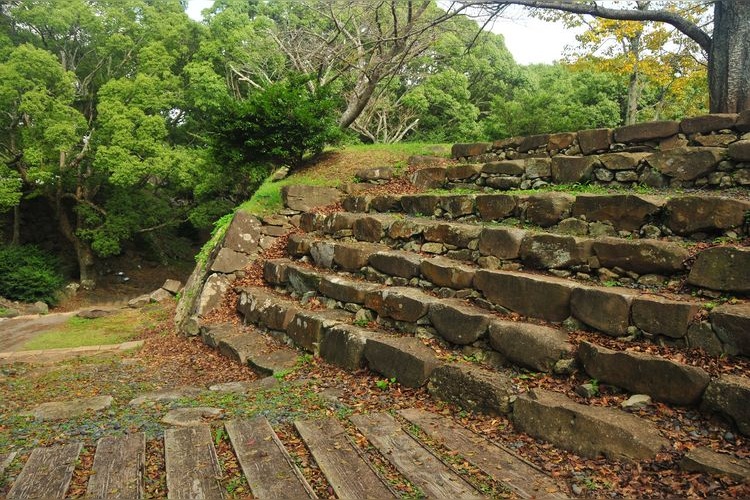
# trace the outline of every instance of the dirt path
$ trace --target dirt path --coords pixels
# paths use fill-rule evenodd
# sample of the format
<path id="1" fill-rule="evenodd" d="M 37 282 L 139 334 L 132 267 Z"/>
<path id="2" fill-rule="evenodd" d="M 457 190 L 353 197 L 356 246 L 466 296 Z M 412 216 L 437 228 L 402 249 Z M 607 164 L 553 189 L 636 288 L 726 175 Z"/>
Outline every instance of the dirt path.
<path id="1" fill-rule="evenodd" d="M 71 311 L 62 313 L 52 313 L 45 315 L 38 315 L 20 316 L 15 318 L 0 320 L 0 352 L 8 352 L 21 350 L 22 346 L 28 341 L 37 335 L 51 328 L 63 324 L 78 311 Z"/>

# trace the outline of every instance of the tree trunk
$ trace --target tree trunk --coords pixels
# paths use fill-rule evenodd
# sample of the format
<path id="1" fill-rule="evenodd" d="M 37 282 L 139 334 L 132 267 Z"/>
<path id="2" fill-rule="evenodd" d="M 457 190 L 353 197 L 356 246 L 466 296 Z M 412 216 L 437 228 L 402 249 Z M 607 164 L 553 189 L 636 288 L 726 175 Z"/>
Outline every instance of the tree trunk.
<path id="1" fill-rule="evenodd" d="M 339 125 L 341 129 L 347 129 L 361 114 L 369 102 L 380 80 L 380 74 L 363 75 L 354 90 L 352 99 L 347 103 L 347 107 L 339 121 Z"/>
<path id="2" fill-rule="evenodd" d="M 95 263 L 95 257 L 93 251 L 88 243 L 77 236 L 69 215 L 61 204 L 57 203 L 55 209 L 55 214 L 57 219 L 60 232 L 72 245 L 75 251 L 79 270 L 79 281 L 83 289 L 92 289 L 96 286 Z"/>
<path id="3" fill-rule="evenodd" d="M 750 108 L 750 3 L 746 0 L 720 0 L 715 2 L 713 39 L 709 56 L 709 88 L 711 113 L 736 113 Z"/>
<path id="4" fill-rule="evenodd" d="M 20 200 L 19 203 L 13 207 L 13 223 L 11 245 L 20 245 L 20 221 L 21 217 L 20 204 Z"/>

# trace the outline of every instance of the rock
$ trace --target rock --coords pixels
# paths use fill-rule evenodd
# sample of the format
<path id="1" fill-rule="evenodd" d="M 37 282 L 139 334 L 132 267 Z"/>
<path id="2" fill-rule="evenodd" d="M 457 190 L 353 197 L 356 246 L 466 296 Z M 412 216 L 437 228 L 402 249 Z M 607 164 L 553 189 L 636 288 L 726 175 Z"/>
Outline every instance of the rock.
<path id="1" fill-rule="evenodd" d="M 661 173 L 675 179 L 683 181 L 690 181 L 706 175 L 714 170 L 720 161 L 724 159 L 725 152 L 724 148 L 692 147 L 684 147 L 655 153 L 648 157 L 647 160 L 650 165 Z"/>
<path id="2" fill-rule="evenodd" d="M 379 242 L 384 236 L 388 227 L 392 220 L 389 216 L 376 216 L 360 217 L 354 221 L 351 229 L 354 237 L 359 241 L 374 242 Z"/>
<path id="3" fill-rule="evenodd" d="M 557 151 L 566 149 L 573 145 L 577 137 L 576 133 L 563 132 L 565 133 L 561 133 L 551 134 L 548 139 L 547 148 L 548 151 Z"/>
<path id="4" fill-rule="evenodd" d="M 652 399 L 649 395 L 641 394 L 634 394 L 620 404 L 621 408 L 624 410 L 639 410 L 647 406 L 651 405 Z"/>
<path id="5" fill-rule="evenodd" d="M 180 281 L 172 279 L 167 279 L 161 287 L 163 289 L 173 295 L 177 295 L 182 287 L 182 283 Z"/>
<path id="6" fill-rule="evenodd" d="M 587 263 L 592 254 L 591 247 L 592 240 L 554 234 L 535 234 L 531 233 L 524 238 L 520 249 L 520 257 L 524 264 L 530 267 L 538 269 L 552 269 L 567 268 Z"/>
<path id="7" fill-rule="evenodd" d="M 649 156 L 649 153 L 615 152 L 617 153 L 612 153 L 600 155 L 599 158 L 600 162 L 609 170 L 615 171 L 628 170 L 635 170 L 639 163 L 645 158 Z"/>
<path id="8" fill-rule="evenodd" d="M 28 412 L 22 413 L 22 415 L 32 416 L 38 421 L 62 420 L 73 419 L 87 414 L 91 412 L 98 412 L 111 406 L 114 401 L 113 396 L 96 396 L 94 397 L 73 399 L 66 401 L 60 401 L 43 403 L 36 406 Z"/>
<path id="9" fill-rule="evenodd" d="M 522 137 L 519 145 L 518 146 L 518 151 L 522 153 L 534 150 L 542 146 L 546 146 L 548 142 L 549 136 L 548 134 L 541 134 L 535 135 Z"/>
<path id="10" fill-rule="evenodd" d="M 562 184 L 585 183 L 591 179 L 594 167 L 597 163 L 597 158 L 590 156 L 576 157 L 559 155 L 553 157 L 551 161 L 551 174 L 553 181 L 557 184 Z"/>
<path id="11" fill-rule="evenodd" d="M 679 122 L 673 121 L 656 121 L 641 123 L 619 127 L 614 130 L 614 140 L 619 143 L 642 142 L 654 139 L 665 138 L 679 133 L 680 127 Z"/>
<path id="12" fill-rule="evenodd" d="M 185 427 L 205 425 L 208 421 L 213 420 L 221 416 L 223 412 L 222 409 L 210 407 L 193 407 L 189 408 L 178 408 L 170 410 L 161 420 L 164 424 Z"/>
<path id="13" fill-rule="evenodd" d="M 525 175 L 527 179 L 547 178 L 551 176 L 551 160 L 548 158 L 529 158 L 525 160 Z"/>
<path id="14" fill-rule="evenodd" d="M 593 252 L 598 259 L 601 266 L 610 268 L 618 267 L 641 274 L 652 273 L 672 274 L 684 271 L 684 261 L 690 257 L 689 251 L 683 246 L 677 243 L 658 240 L 625 240 L 618 238 L 600 238 L 592 243 Z"/>
<path id="15" fill-rule="evenodd" d="M 692 405 L 698 403 L 710 380 L 709 375 L 702 369 L 682 364 L 653 355 L 626 351 L 615 351 L 584 341 L 579 345 L 578 358 L 588 375 L 602 382 L 624 388 L 630 392 L 647 394 L 658 400 L 680 405 Z"/>
<path id="16" fill-rule="evenodd" d="M 741 140 L 731 143 L 727 150 L 729 157 L 736 161 L 741 162 L 750 161 L 750 140 Z"/>
<path id="17" fill-rule="evenodd" d="M 589 225 L 589 235 L 593 238 L 598 239 L 609 236 L 617 236 L 617 232 L 614 227 L 610 223 L 606 222 L 591 222 Z"/>
<path id="18" fill-rule="evenodd" d="M 531 223 L 544 227 L 549 227 L 555 225 L 569 213 L 572 205 L 575 200 L 574 196 L 564 193 L 551 192 L 537 195 L 532 195 L 525 197 L 521 203 L 525 220 Z"/>
<path id="19" fill-rule="evenodd" d="M 204 391 L 200 388 L 187 386 L 189 387 L 185 387 L 170 389 L 166 389 L 145 393 L 129 401 L 128 405 L 136 406 L 148 403 L 176 401 L 182 399 L 194 397 Z"/>
<path id="20" fill-rule="evenodd" d="M 502 260 L 513 260 L 520 257 L 521 244 L 528 233 L 524 230 L 510 227 L 484 227 L 479 236 L 478 248 L 481 255 L 490 255 Z"/>
<path id="21" fill-rule="evenodd" d="M 571 297 L 571 311 L 573 316 L 592 328 L 616 337 L 627 335 L 629 323 L 631 303 L 636 295 L 631 289 L 613 287 L 609 288 L 579 287 L 573 290 Z"/>
<path id="22" fill-rule="evenodd" d="M 664 448 L 669 448 L 669 441 L 661 437 L 657 429 L 649 422 L 627 413 L 604 407 L 588 406 L 576 403 L 559 393 L 535 389 L 521 396 L 514 402 L 513 420 L 518 429 L 536 438 L 543 439 L 557 446 L 574 452 L 584 457 L 595 458 L 602 454 L 608 458 L 634 461 L 652 459 Z"/>
<path id="23" fill-rule="evenodd" d="M 514 195 L 498 194 L 492 194 L 488 195 L 480 195 L 476 197 L 476 202 L 477 210 L 482 220 L 486 221 L 501 220 L 511 216 L 515 211 L 517 204 L 517 199 Z"/>
<path id="24" fill-rule="evenodd" d="M 404 251 L 380 251 L 370 256 L 369 263 L 372 267 L 379 271 L 392 276 L 397 276 L 409 279 L 420 276 L 420 267 L 422 259 L 418 254 Z"/>
<path id="25" fill-rule="evenodd" d="M 113 315 L 117 312 L 117 309 L 104 309 L 92 308 L 79 311 L 75 316 L 85 319 L 96 319 Z"/>
<path id="26" fill-rule="evenodd" d="M 150 302 L 155 303 L 159 303 L 163 302 L 167 300 L 171 300 L 175 297 L 171 293 L 161 288 L 149 293 L 149 298 Z"/>
<path id="27" fill-rule="evenodd" d="M 670 300 L 654 296 L 635 298 L 632 305 L 632 317 L 634 325 L 646 332 L 658 335 L 663 335 L 673 338 L 682 338 L 687 335 L 688 327 L 699 310 L 698 304 L 689 302 Z"/>
<path id="28" fill-rule="evenodd" d="M 401 197 L 401 205 L 405 214 L 420 216 L 432 216 L 439 207 L 440 203 L 440 197 L 436 195 L 431 195 L 420 194 L 416 195 L 406 195 Z"/>
<path id="29" fill-rule="evenodd" d="M 525 160 L 505 160 L 503 161 L 498 161 L 486 163 L 482 166 L 481 173 L 493 175 L 521 176 L 525 171 Z"/>
<path id="30" fill-rule="evenodd" d="M 720 291 L 745 293 L 750 292 L 750 249 L 724 246 L 706 249 L 699 254 L 688 275 L 688 284 Z"/>
<path id="31" fill-rule="evenodd" d="M 497 320 L 489 322 L 489 337 L 491 346 L 512 362 L 531 369 L 544 372 L 551 372 L 558 360 L 571 357 L 572 347 L 567 341 L 567 334 L 560 330 L 543 326 L 526 323 Z"/>
<path id="32" fill-rule="evenodd" d="M 492 143 L 460 143 L 458 144 L 453 144 L 451 151 L 451 156 L 454 158 L 459 158 L 476 156 L 481 155 L 489 151 L 492 146 Z"/>
<path id="33" fill-rule="evenodd" d="M 421 221 L 413 219 L 397 219 L 389 226 L 388 236 L 393 239 L 402 239 L 406 240 L 413 239 L 414 237 L 422 234 L 427 225 Z"/>
<path id="34" fill-rule="evenodd" d="M 223 298 L 224 294 L 228 289 L 230 285 L 230 279 L 222 274 L 211 274 L 205 282 L 196 307 L 196 314 L 199 316 L 205 316 L 219 306 Z"/>
<path id="35" fill-rule="evenodd" d="M 475 273 L 474 269 L 470 267 L 461 265 L 450 259 L 442 257 L 434 257 L 436 258 L 423 259 L 420 265 L 420 270 L 425 279 L 440 287 L 449 287 L 455 289 L 463 289 L 471 287 Z M 481 236 L 480 238 L 480 248 L 481 246 Z"/>
<path id="36" fill-rule="evenodd" d="M 697 447 L 688 451 L 680 462 L 680 468 L 685 471 L 727 476 L 734 480 L 739 481 L 750 482 L 750 463 L 745 459 L 739 459 L 735 458 L 731 455 L 718 453 L 706 447 Z"/>
<path id="37" fill-rule="evenodd" d="M 746 402 L 750 401 L 750 379 L 740 376 L 727 374 L 723 374 L 718 378 L 712 380 L 705 392 L 701 407 L 702 411 L 719 413 L 735 424 L 740 433 L 750 437 L 750 405 Z"/>
<path id="38" fill-rule="evenodd" d="M 375 168 L 370 168 L 358 170 L 355 174 L 355 177 L 361 181 L 365 182 L 372 181 L 384 181 L 389 180 L 393 178 L 393 169 L 390 167 L 373 167 Z"/>
<path id="39" fill-rule="evenodd" d="M 661 210 L 665 203 L 662 197 L 624 194 L 606 195 L 594 195 L 580 194 L 576 198 L 572 208 L 572 217 L 578 217 L 585 216 L 587 221 L 608 221 L 618 230 L 634 231 L 646 224 Z"/>
<path id="40" fill-rule="evenodd" d="M 372 254 L 385 248 L 383 246 L 366 243 L 337 243 L 334 250 L 334 263 L 342 269 L 346 271 L 358 271 L 367 265 Z"/>
<path id="41" fill-rule="evenodd" d="M 439 366 L 433 370 L 429 380 L 428 391 L 435 398 L 458 406 L 466 410 L 491 415 L 503 415 L 511 412 L 511 398 L 514 394 L 512 381 L 501 373 L 464 363 L 454 363 L 454 364 Z"/>
<path id="42" fill-rule="evenodd" d="M 288 273 L 291 262 L 289 259 L 266 259 L 263 265 L 264 269 L 264 280 L 271 285 L 280 285 L 288 283 Z"/>
<path id="43" fill-rule="evenodd" d="M 576 218 L 571 217 L 563 220 L 558 224 L 557 228 L 557 232 L 574 236 L 584 236 L 588 234 L 588 224 L 584 220 Z"/>
<path id="44" fill-rule="evenodd" d="M 473 343 L 485 335 L 491 316 L 474 307 L 469 306 L 464 301 L 457 299 L 448 299 L 430 304 L 428 316 L 433 326 L 441 337 L 454 344 L 464 345 Z"/>
<path id="45" fill-rule="evenodd" d="M 474 214 L 475 208 L 474 197 L 469 195 L 446 195 L 441 198 L 440 207 L 449 215 L 453 218 L 456 218 Z"/>
<path id="46" fill-rule="evenodd" d="M 415 186 L 421 189 L 431 189 L 443 187 L 446 181 L 446 167 L 428 167 L 417 170 L 411 175 L 410 180 Z"/>
<path id="47" fill-rule="evenodd" d="M 424 239 L 428 242 L 437 242 L 454 246 L 460 248 L 467 248 L 472 241 L 478 238 L 482 230 L 482 226 L 456 223 L 436 223 L 428 226 L 424 232 Z"/>
<path id="48" fill-rule="evenodd" d="M 427 314 L 429 306 L 435 299 L 416 289 L 405 287 L 392 287 L 386 289 L 374 291 L 366 294 L 365 301 L 365 306 L 370 309 L 374 310 L 381 316 L 399 321 L 414 322 Z"/>
<path id="49" fill-rule="evenodd" d="M 221 247 L 232 251 L 239 252 L 249 255 L 256 251 L 260 238 L 261 222 L 254 216 L 242 210 L 237 210 L 227 230 Z"/>
<path id="50" fill-rule="evenodd" d="M 603 129 L 595 129 L 579 131 L 578 134 L 579 143 L 581 151 L 585 156 L 595 152 L 608 150 L 612 141 L 612 129 L 601 128 Z"/>
<path id="51" fill-rule="evenodd" d="M 478 270 L 475 276 L 474 286 L 484 294 L 487 299 L 495 304 L 527 316 L 543 319 L 554 322 L 560 322 L 570 316 L 570 300 L 571 292 L 575 285 L 562 279 L 504 271 Z"/>
<path id="52" fill-rule="evenodd" d="M 294 304 L 268 293 L 266 289 L 251 287 L 246 287 L 241 290 L 236 308 L 239 313 L 245 318 L 245 322 L 250 323 L 273 330 L 280 331 L 286 331 L 287 327 L 298 311 L 298 307 Z"/>
<path id="53" fill-rule="evenodd" d="M 216 257 L 211 265 L 210 270 L 213 272 L 228 274 L 244 269 L 251 261 L 251 257 L 245 253 L 232 250 L 229 248 L 221 248 Z"/>
<path id="54" fill-rule="evenodd" d="M 710 317 L 713 329 L 718 337 L 725 345 L 725 350 L 732 354 L 737 354 L 746 356 L 750 355 L 750 303 L 743 303 L 739 304 L 724 304 L 714 308 L 711 312 Z"/>
<path id="55" fill-rule="evenodd" d="M 709 355 L 714 356 L 718 356 L 722 355 L 724 351 L 722 343 L 713 330 L 710 322 L 705 321 L 692 324 L 688 329 L 686 337 L 687 345 L 692 348 L 698 348 L 703 349 Z"/>
<path id="56" fill-rule="evenodd" d="M 16 317 L 20 315 L 20 311 L 16 309 L 12 308 L 7 308 L 4 307 L 0 308 L 0 318 L 12 318 Z"/>
<path id="57" fill-rule="evenodd" d="M 477 176 L 482 172 L 483 166 L 480 164 L 464 164 L 460 165 L 450 166 L 445 170 L 444 177 L 451 181 L 471 179 Z"/>
<path id="58" fill-rule="evenodd" d="M 327 362 L 353 372 L 361 368 L 365 365 L 364 349 L 367 341 L 375 336 L 374 333 L 367 330 L 353 325 L 342 324 L 338 324 L 324 330 L 322 334 L 319 348 L 321 358 Z"/>
<path id="59" fill-rule="evenodd" d="M 290 209 L 304 212 L 308 212 L 316 207 L 327 206 L 340 201 L 342 194 L 339 190 L 330 187 L 298 185 L 288 185 L 282 187 L 281 194 L 284 205 Z"/>
<path id="60" fill-rule="evenodd" d="M 487 178 L 485 184 L 489 187 L 500 190 L 507 190 L 518 189 L 521 185 L 522 181 L 520 177 L 500 176 L 494 176 Z"/>
<path id="61" fill-rule="evenodd" d="M 247 381 L 240 381 L 221 383 L 210 386 L 208 390 L 218 392 L 224 392 L 240 394 L 246 394 L 255 391 L 259 391 L 272 389 L 278 386 L 280 383 L 278 379 L 272 376 L 268 376 L 257 380 Z"/>
<path id="62" fill-rule="evenodd" d="M 49 313 L 49 308 L 46 303 L 41 301 L 37 301 L 29 306 L 28 310 L 30 314 L 35 314 L 44 315 Z"/>
<path id="63" fill-rule="evenodd" d="M 299 294 L 303 295 L 309 292 L 317 292 L 321 278 L 321 274 L 314 270 L 305 267 L 294 265 L 288 265 L 288 287 Z"/>
<path id="64" fill-rule="evenodd" d="M 594 397 L 598 394 L 598 389 L 596 385 L 592 383 L 585 383 L 575 387 L 575 393 L 579 396 L 586 399 L 590 399 Z"/>
<path id="65" fill-rule="evenodd" d="M 311 311 L 304 310 L 298 311 L 288 326 L 286 331 L 288 336 L 293 340 L 296 345 L 310 352 L 318 352 L 319 345 L 324 331 L 325 330 L 339 323 L 348 323 L 351 319 L 351 314 L 337 309 L 335 310 Z"/>
<path id="66" fill-rule="evenodd" d="M 319 289 L 322 294 L 333 299 L 346 303 L 364 304 L 366 294 L 374 291 L 381 287 L 378 285 L 360 281 L 349 280 L 336 276 L 323 276 L 319 285 Z"/>
<path id="67" fill-rule="evenodd" d="M 415 337 L 388 337 L 384 336 L 368 340 L 365 345 L 364 354 L 370 368 L 388 378 L 396 378 L 397 382 L 407 387 L 417 388 L 425 384 L 434 370 L 440 363 L 434 352 Z"/>
<path id="68" fill-rule="evenodd" d="M 677 234 L 686 235 L 697 232 L 712 232 L 723 231 L 742 226 L 745 221 L 745 215 L 750 208 L 750 202 L 736 199 L 704 196 L 682 196 L 673 198 L 667 202 L 665 208 L 668 215 L 668 227 Z"/>
<path id="69" fill-rule="evenodd" d="M 734 113 L 728 113 L 726 114 L 710 114 L 682 119 L 680 124 L 680 128 L 683 133 L 688 135 L 698 133 L 703 134 L 724 129 L 729 129 L 733 127 L 737 119 L 738 115 Z"/>

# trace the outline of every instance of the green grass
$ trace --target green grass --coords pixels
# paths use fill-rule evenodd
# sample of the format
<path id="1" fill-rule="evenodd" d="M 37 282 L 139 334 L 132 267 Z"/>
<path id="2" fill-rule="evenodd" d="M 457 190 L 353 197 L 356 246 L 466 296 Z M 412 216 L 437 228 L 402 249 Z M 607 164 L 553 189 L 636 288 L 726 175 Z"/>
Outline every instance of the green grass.
<path id="1" fill-rule="evenodd" d="M 140 328 L 143 324 L 139 319 L 139 311 L 131 310 L 109 316 L 95 319 L 87 319 L 76 317 L 72 317 L 65 323 L 40 334 L 27 342 L 23 346 L 22 350 L 35 350 L 61 348 L 71 348 L 87 346 L 117 344 L 128 341 L 138 334 Z"/>
<path id="2" fill-rule="evenodd" d="M 347 145 L 344 149 L 351 151 L 361 152 L 376 151 L 386 151 L 408 155 L 420 155 L 429 156 L 450 157 L 450 151 L 452 144 L 443 144 L 412 142 L 403 142 L 394 144 L 367 144 Z"/>
<path id="3" fill-rule="evenodd" d="M 283 208 L 283 204 L 281 196 L 281 188 L 286 185 L 293 184 L 316 186 L 326 186 L 335 187 L 339 185 L 342 180 L 335 178 L 319 178 L 310 176 L 294 174 L 287 178 L 277 182 L 273 182 L 266 180 L 258 189 L 249 200 L 240 205 L 238 209 L 257 215 L 265 215 L 273 213 Z"/>

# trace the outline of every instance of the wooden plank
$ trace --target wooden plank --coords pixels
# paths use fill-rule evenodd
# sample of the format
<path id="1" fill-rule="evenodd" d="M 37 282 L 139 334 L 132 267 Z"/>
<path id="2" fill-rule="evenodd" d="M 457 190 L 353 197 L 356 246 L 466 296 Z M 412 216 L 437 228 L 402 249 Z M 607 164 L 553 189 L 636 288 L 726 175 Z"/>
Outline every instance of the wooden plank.
<path id="1" fill-rule="evenodd" d="M 174 429 L 166 429 L 165 434 L 165 453 L 167 484 L 167 498 L 176 500 L 201 499 L 210 500 L 223 498 L 223 489 L 219 482 L 221 471 L 211 437 L 210 427 L 206 425 Z"/>
<path id="2" fill-rule="evenodd" d="M 568 498 L 549 476 L 535 466 L 508 450 L 454 423 L 448 419 L 420 409 L 405 409 L 398 412 L 406 419 L 421 428 L 428 436 L 448 449 L 456 452 L 469 462 L 494 479 L 504 484 L 521 498 Z"/>
<path id="3" fill-rule="evenodd" d="M 34 449 L 24 467 L 7 495 L 7 499 L 60 499 L 64 498 L 70 484 L 78 456 L 82 448 L 82 443 L 73 443 L 43 448 Z"/>
<path id="4" fill-rule="evenodd" d="M 12 462 L 16 456 L 16 452 L 11 452 L 0 456 L 0 479 L 2 478 L 5 470 Z"/>
<path id="5" fill-rule="evenodd" d="M 252 493 L 256 498 L 269 499 L 287 499 L 316 498 L 312 489 L 298 470 L 266 419 L 261 417 L 251 420 L 238 420 L 227 422 L 225 426 Z"/>
<path id="6" fill-rule="evenodd" d="M 359 454 L 355 448 L 347 438 L 346 430 L 334 417 L 323 420 L 315 421 L 295 421 L 294 425 L 339 499 L 346 500 L 395 498 L 395 496 L 383 483 Z"/>
<path id="7" fill-rule="evenodd" d="M 420 488 L 428 498 L 453 500 L 457 498 L 466 499 L 481 498 L 478 492 L 466 481 L 422 446 L 402 429 L 399 423 L 390 415 L 383 413 L 352 416 L 350 419 L 365 436 L 407 479 Z"/>
<path id="8" fill-rule="evenodd" d="M 144 497 L 144 485 L 143 481 L 145 462 L 145 433 L 137 433 L 118 437 L 103 437 L 98 441 L 92 469 L 93 474 L 89 479 L 87 490 L 87 497 L 99 499 L 140 499 Z"/>

